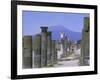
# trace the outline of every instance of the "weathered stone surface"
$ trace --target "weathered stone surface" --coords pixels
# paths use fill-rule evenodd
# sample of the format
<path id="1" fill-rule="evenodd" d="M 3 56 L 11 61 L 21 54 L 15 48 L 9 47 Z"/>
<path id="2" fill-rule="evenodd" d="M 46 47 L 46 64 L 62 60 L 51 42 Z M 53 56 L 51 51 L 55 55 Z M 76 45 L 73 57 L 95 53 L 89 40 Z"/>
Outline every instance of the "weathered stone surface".
<path id="1" fill-rule="evenodd" d="M 23 39 L 23 54 L 22 58 L 23 56 L 22 60 L 23 58 L 22 63 L 23 63 L 22 66 L 24 68 L 32 68 L 32 36 L 24 36 Z"/>
<path id="2" fill-rule="evenodd" d="M 43 67 L 47 66 L 47 31 L 48 27 L 41 27 L 42 32 L 41 33 L 41 67 Z"/>
<path id="3" fill-rule="evenodd" d="M 32 47 L 33 45 L 32 56 L 32 67 L 36 68 L 40 68 L 41 66 L 41 36 L 42 35 L 38 34 L 36 35 L 35 35 L 33 40 L 33 44 Z"/>
<path id="4" fill-rule="evenodd" d="M 51 32 L 47 32 L 47 66 L 51 66 L 52 65 L 52 61 L 50 60 L 52 60 L 51 56 L 52 58 L 52 36 Z"/>
<path id="5" fill-rule="evenodd" d="M 32 48 L 32 36 L 27 35 L 29 36 L 24 36 L 23 39 L 23 48 Z"/>
<path id="6" fill-rule="evenodd" d="M 56 40 L 52 40 L 52 63 L 55 64 L 57 63 L 57 53 L 56 44 Z"/>
<path id="7" fill-rule="evenodd" d="M 82 32 L 82 37 L 81 48 L 81 52 L 80 65 L 89 65 L 90 64 L 89 61 L 90 56 L 89 45 L 89 31 L 90 33 L 89 28 L 90 26 L 89 21 L 89 17 L 85 17 L 84 20 L 84 28 Z"/>

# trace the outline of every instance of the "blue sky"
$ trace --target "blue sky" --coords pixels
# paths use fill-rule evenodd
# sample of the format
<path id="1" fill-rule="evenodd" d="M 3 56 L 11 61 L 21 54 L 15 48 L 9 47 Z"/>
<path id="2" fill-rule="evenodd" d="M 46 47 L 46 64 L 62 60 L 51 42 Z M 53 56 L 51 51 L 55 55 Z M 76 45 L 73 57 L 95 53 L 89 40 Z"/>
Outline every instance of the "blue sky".
<path id="1" fill-rule="evenodd" d="M 51 26 L 55 26 L 60 25 L 65 27 L 70 30 L 77 32 L 82 32 L 83 26 L 83 18 L 87 16 L 89 16 L 89 14 L 87 14 L 79 13 L 81 14 L 77 13 L 69 13 L 55 12 L 45 12 L 41 11 L 43 12 L 36 11 L 38 12 L 34 11 L 23 11 L 22 14 L 22 22 L 23 32 L 22 30 L 24 36 L 25 35 L 33 35 L 38 33 L 42 31 L 41 30 L 40 27 L 42 26 L 46 26 L 50 27 Z"/>

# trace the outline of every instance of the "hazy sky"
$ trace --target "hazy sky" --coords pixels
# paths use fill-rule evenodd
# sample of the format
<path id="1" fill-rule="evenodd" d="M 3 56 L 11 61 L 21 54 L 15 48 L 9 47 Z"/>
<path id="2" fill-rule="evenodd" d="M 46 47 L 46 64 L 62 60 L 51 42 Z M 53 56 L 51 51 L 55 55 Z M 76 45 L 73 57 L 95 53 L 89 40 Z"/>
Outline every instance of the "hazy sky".
<path id="1" fill-rule="evenodd" d="M 37 11 L 39 12 L 33 11 L 23 11 L 22 14 L 22 21 L 23 31 L 23 35 L 33 35 L 40 32 L 41 31 L 40 27 L 42 26 L 46 26 L 50 27 L 51 26 L 55 26 L 60 25 L 65 27 L 70 30 L 77 32 L 81 32 L 83 28 L 83 18 L 87 16 L 89 16 L 89 14 L 84 14 L 80 13 L 82 14 L 76 13 L 68 13 L 54 12 L 41 12 Z"/>

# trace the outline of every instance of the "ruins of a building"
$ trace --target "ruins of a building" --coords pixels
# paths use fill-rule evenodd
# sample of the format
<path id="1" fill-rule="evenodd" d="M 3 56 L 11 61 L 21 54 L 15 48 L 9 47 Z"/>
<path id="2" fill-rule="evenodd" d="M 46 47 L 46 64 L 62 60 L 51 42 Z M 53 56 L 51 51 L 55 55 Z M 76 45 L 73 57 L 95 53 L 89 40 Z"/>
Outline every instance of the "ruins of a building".
<path id="1" fill-rule="evenodd" d="M 52 32 L 49 32 L 47 31 L 48 27 L 41 27 L 41 34 L 36 34 L 36 35 L 32 37 L 33 36 L 24 36 L 23 39 L 23 65 L 22 63 L 24 69 L 25 68 L 37 68 L 48 67 L 52 66 L 54 66 L 52 65 L 57 63 L 57 55 L 56 44 L 56 40 L 52 40 Z"/>
<path id="2" fill-rule="evenodd" d="M 67 57 L 67 55 L 73 52 L 74 53 L 75 52 L 74 48 L 76 47 L 76 43 L 75 45 L 74 42 L 73 42 L 70 40 L 69 40 L 67 35 L 63 32 L 61 32 L 61 37 L 59 43 L 57 44 L 58 48 L 57 47 L 58 51 L 57 49 L 58 54 L 57 52 L 58 56 L 58 59 L 65 57 Z"/>
<path id="3" fill-rule="evenodd" d="M 24 36 L 23 39 L 23 65 L 22 63 L 23 68 L 35 68 L 50 67 L 54 65 L 55 64 L 57 64 L 58 59 L 65 57 L 67 57 L 67 55 L 73 53 L 71 54 L 75 53 L 75 54 L 79 53 L 80 57 L 80 59 L 79 64 L 83 66 L 84 65 L 89 65 L 89 55 L 90 57 L 89 50 L 89 17 L 85 17 L 84 20 L 84 28 L 82 32 L 82 38 L 81 43 L 77 44 L 75 41 L 69 40 L 65 33 L 63 31 L 61 34 L 61 39 L 57 41 L 58 40 L 53 40 L 52 37 L 52 32 L 48 31 L 48 27 L 43 26 L 42 28 L 41 26 L 41 33 L 39 34 L 34 35 L 36 36 Z"/>

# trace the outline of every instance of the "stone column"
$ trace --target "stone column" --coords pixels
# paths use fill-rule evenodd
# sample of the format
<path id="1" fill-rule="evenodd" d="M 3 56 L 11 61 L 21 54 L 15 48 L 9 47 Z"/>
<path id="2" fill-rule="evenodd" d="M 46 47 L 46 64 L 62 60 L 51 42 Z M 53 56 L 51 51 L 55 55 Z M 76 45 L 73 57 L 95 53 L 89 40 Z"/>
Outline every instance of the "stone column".
<path id="1" fill-rule="evenodd" d="M 65 58 L 67 56 L 68 52 L 68 41 L 67 37 L 65 37 L 64 44 L 64 50 Z"/>
<path id="2" fill-rule="evenodd" d="M 47 31 L 48 27 L 41 27 L 42 32 L 41 33 L 41 67 L 43 67 L 47 66 Z"/>
<path id="3" fill-rule="evenodd" d="M 57 53 L 56 44 L 56 40 L 52 40 L 52 64 L 56 64 L 57 62 Z"/>
<path id="4" fill-rule="evenodd" d="M 57 59 L 58 61 L 61 57 L 61 53 L 62 55 L 61 50 L 61 44 L 59 40 L 57 40 L 57 45 L 56 43 L 57 49 Z"/>
<path id="5" fill-rule="evenodd" d="M 86 65 L 89 65 L 90 64 L 89 61 L 90 57 L 89 44 L 89 29 L 90 25 L 89 21 L 89 17 L 84 17 L 84 27 L 82 33 L 82 41 L 81 46 L 82 46 L 81 50 L 81 54 L 80 65 L 84 65 L 82 66 Z"/>
<path id="6" fill-rule="evenodd" d="M 33 43 L 32 47 L 33 45 L 32 58 L 32 67 L 36 68 L 40 68 L 41 66 L 41 36 L 42 35 L 38 34 L 34 36 L 33 39 Z"/>
<path id="7" fill-rule="evenodd" d="M 32 36 L 24 36 L 23 39 L 23 50 L 22 63 L 22 67 L 25 68 L 32 68 Z"/>
<path id="8" fill-rule="evenodd" d="M 52 54 L 52 48 L 51 50 L 52 46 L 52 37 L 51 32 L 47 32 L 47 66 L 52 66 L 52 62 L 51 60 Z"/>

